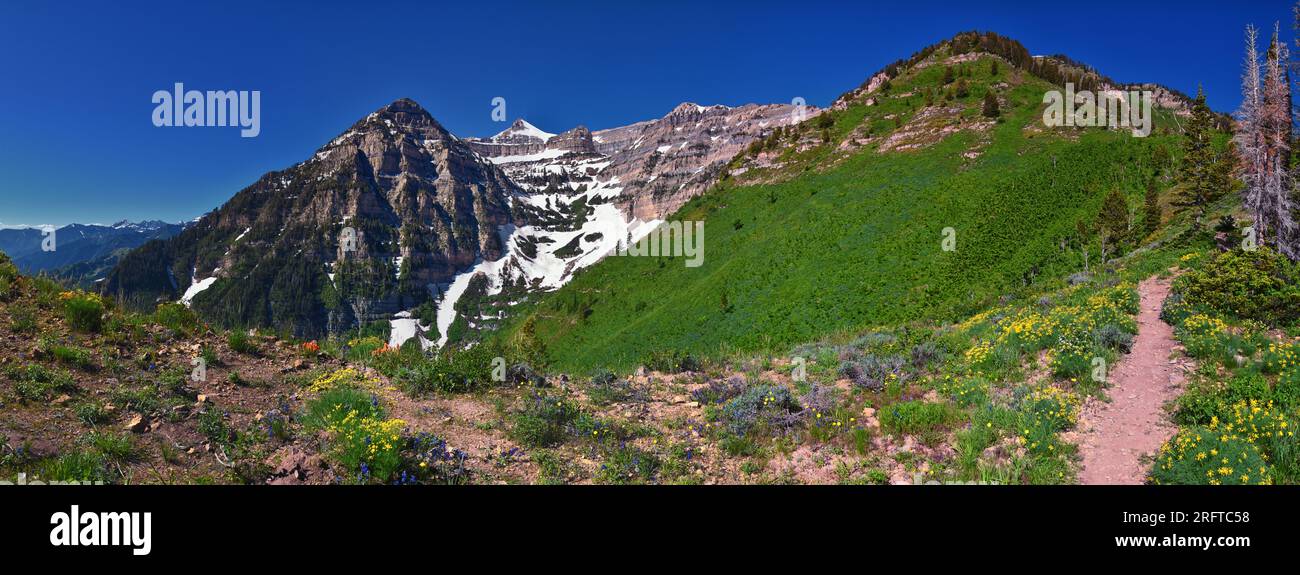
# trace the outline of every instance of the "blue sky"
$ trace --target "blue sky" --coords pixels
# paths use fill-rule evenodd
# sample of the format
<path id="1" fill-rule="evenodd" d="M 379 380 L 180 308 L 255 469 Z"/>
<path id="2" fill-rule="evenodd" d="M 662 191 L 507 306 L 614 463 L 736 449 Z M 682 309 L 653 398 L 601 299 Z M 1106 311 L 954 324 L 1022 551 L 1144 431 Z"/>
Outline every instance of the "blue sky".
<path id="1" fill-rule="evenodd" d="M 680 101 L 733 105 L 803 99 L 824 106 L 884 65 L 962 30 L 991 30 L 1019 39 L 1035 54 L 1065 53 L 1121 81 L 1156 81 L 1191 93 L 1203 82 L 1213 107 L 1224 112 L 1237 107 L 1243 26 L 1283 20 L 1285 38 L 1292 38 L 1287 1 L 1217 2 L 960 2 L 916 0 L 905 2 L 695 2 L 659 1 L 473 2 L 348 3 L 184 2 L 135 3 L 126 8 L 99 2 L 5 2 L 0 13 L 0 224 L 33 224 L 193 218 L 218 206 L 261 174 L 297 163 L 364 115 L 402 96 L 415 99 L 458 136 L 492 135 L 506 125 L 491 121 L 492 98 L 506 97 L 509 119 L 521 117 L 552 133 L 583 124 L 595 130 L 662 116 Z M 151 95 L 178 82 L 197 90 L 261 90 L 261 136 L 241 139 L 237 128 L 157 128 L 151 124 Z"/>

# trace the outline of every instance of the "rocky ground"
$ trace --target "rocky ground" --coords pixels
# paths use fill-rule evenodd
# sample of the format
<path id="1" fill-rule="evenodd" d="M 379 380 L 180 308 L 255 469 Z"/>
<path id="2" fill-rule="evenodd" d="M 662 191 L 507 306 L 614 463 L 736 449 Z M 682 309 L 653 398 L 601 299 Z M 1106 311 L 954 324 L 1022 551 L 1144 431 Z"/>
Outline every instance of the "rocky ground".
<path id="1" fill-rule="evenodd" d="M 33 479 L 66 480 L 72 477 L 124 484 L 164 483 L 324 484 L 348 481 L 348 473 L 332 461 L 328 432 L 306 432 L 299 421 L 311 396 L 310 383 L 349 367 L 375 382 L 376 401 L 386 405 L 388 417 L 402 420 L 410 434 L 431 433 L 464 455 L 465 478 L 475 483 L 594 483 L 661 482 L 710 484 L 759 483 L 912 482 L 912 474 L 953 455 L 943 443 L 877 433 L 868 440 L 873 457 L 863 458 L 843 436 L 811 440 L 815 422 L 797 421 L 771 445 L 732 447 L 718 440 L 715 389 L 747 389 L 754 380 L 792 386 L 788 364 L 721 366 L 679 373 L 647 371 L 598 383 L 559 376 L 539 385 L 491 386 L 467 393 L 411 394 L 373 368 L 269 335 L 252 335 L 243 342 L 199 324 L 179 329 L 110 309 L 104 316 L 110 319 L 97 333 L 74 330 L 59 309 L 69 293 L 53 285 L 24 277 L 8 301 L 0 302 L 0 415 L 0 471 Z M 584 418 L 565 429 L 566 439 L 544 446 L 530 445 L 513 432 L 519 417 L 539 395 L 573 404 Z M 867 429 L 880 431 L 874 408 L 863 407 L 855 413 Z M 853 385 L 842 379 L 836 393 L 850 394 Z M 197 358 L 211 359 L 196 379 Z M 37 379 L 56 382 L 29 389 Z"/>

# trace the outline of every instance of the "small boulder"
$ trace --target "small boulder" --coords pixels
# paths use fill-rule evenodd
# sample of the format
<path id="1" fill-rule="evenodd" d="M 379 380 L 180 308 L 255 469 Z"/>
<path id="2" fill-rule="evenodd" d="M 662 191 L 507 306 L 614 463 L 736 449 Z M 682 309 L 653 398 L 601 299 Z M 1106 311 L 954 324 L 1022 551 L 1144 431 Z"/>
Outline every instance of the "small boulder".
<path id="1" fill-rule="evenodd" d="M 134 433 L 142 433 L 148 430 L 149 426 L 148 423 L 142 415 L 138 414 L 135 414 L 129 418 L 127 422 L 124 426 L 124 429 L 128 430 Z"/>

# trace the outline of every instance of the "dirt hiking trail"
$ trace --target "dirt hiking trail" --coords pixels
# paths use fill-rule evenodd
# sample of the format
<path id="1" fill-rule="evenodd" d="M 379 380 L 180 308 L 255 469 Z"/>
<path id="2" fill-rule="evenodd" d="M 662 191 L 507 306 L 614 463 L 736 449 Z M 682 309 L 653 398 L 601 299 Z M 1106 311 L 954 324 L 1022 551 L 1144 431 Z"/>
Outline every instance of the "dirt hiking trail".
<path id="1" fill-rule="evenodd" d="M 1121 359 L 1110 375 L 1111 386 L 1107 390 L 1110 402 L 1091 400 L 1085 405 L 1081 419 L 1080 454 L 1083 460 L 1078 482 L 1087 485 L 1136 485 L 1144 483 L 1148 464 L 1142 457 L 1154 453 L 1177 431 L 1162 407 L 1178 396 L 1185 379 L 1183 369 L 1171 358 L 1176 345 L 1172 327 L 1160 320 L 1161 305 L 1170 291 L 1170 280 L 1153 277 L 1139 284 L 1140 310 L 1137 320 L 1139 329 L 1130 354 Z"/>

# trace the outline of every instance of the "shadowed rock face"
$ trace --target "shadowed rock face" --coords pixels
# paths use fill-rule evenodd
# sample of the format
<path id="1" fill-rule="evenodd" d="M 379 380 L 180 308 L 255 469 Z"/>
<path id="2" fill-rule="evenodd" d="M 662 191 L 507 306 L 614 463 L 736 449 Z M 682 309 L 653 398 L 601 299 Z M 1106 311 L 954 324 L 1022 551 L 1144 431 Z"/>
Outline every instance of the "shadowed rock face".
<path id="1" fill-rule="evenodd" d="M 547 149 L 556 149 L 569 151 L 574 153 L 585 154 L 596 153 L 596 147 L 593 140 L 592 132 L 584 126 L 580 126 L 560 134 L 554 137 L 547 142 Z"/>
<path id="2" fill-rule="evenodd" d="M 321 172 L 338 176 L 351 175 L 358 185 L 349 194 L 324 196 L 309 222 L 324 225 L 323 213 L 338 217 L 336 221 L 351 219 L 382 222 L 400 227 L 400 246 L 387 246 L 358 241 L 356 258 L 400 256 L 409 266 L 408 277 L 420 285 L 443 283 L 458 270 L 480 257 L 492 259 L 500 256 L 501 248 L 497 227 L 511 222 L 508 196 L 517 190 L 498 168 L 478 158 L 468 147 L 453 137 L 412 100 L 400 100 L 366 118 L 318 152 L 313 160 L 322 163 Z M 339 245 L 334 249 L 335 261 L 345 261 L 353 257 Z"/>
<path id="3" fill-rule="evenodd" d="M 308 334 L 346 330 L 361 321 L 382 318 L 430 299 L 432 290 L 478 260 L 499 258 L 504 250 L 498 229 L 512 222 L 509 198 L 519 189 L 498 169 L 451 135 L 414 101 L 401 99 L 370 114 L 301 163 L 283 171 L 269 173 L 175 238 L 147 246 L 125 257 L 104 281 L 103 292 L 144 305 L 158 299 L 175 300 L 206 278 L 217 279 L 193 297 L 193 308 L 214 320 L 237 325 L 268 325 Z"/>

